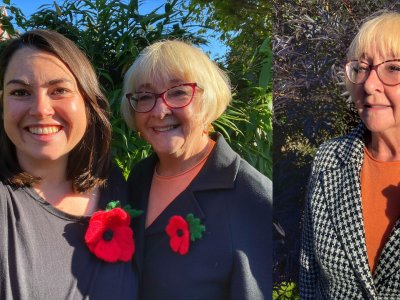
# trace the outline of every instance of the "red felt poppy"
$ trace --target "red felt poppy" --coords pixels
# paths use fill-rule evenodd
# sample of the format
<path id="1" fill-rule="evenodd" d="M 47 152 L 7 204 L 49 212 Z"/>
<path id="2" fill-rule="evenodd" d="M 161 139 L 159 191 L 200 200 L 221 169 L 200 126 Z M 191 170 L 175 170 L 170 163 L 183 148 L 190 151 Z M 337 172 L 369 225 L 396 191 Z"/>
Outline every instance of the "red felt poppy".
<path id="1" fill-rule="evenodd" d="M 171 217 L 167 226 L 166 227 L 166 232 L 170 238 L 170 246 L 173 251 L 183 255 L 187 254 L 189 249 L 190 237 L 189 225 L 187 221 L 182 217 L 178 216 Z"/>
<path id="2" fill-rule="evenodd" d="M 98 258 L 108 262 L 122 261 L 127 262 L 131 260 L 135 251 L 135 245 L 133 237 L 133 232 L 130 226 L 131 217 L 126 211 L 118 207 L 107 211 L 99 211 L 94 213 L 90 219 L 88 228 L 85 235 L 85 241 L 90 251 L 95 254 Z"/>

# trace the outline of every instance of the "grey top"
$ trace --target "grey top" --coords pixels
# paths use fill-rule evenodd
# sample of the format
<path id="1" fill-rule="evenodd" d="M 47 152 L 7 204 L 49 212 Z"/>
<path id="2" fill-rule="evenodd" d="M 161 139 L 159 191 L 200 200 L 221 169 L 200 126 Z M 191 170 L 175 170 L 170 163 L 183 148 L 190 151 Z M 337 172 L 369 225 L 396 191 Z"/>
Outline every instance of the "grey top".
<path id="1" fill-rule="evenodd" d="M 0 299 L 137 299 L 137 275 L 132 266 L 132 262 L 124 263 L 120 262 L 114 263 L 103 262 L 94 256 L 88 249 L 84 241 L 84 237 L 88 224 L 89 217 L 79 217 L 70 215 L 55 208 L 45 201 L 30 187 L 14 188 L 0 181 Z M 124 203 L 126 199 L 126 184 L 121 176 L 113 176 L 108 183 L 108 187 L 101 191 L 100 202 L 100 208 L 104 209 L 108 201 L 119 200 Z"/>

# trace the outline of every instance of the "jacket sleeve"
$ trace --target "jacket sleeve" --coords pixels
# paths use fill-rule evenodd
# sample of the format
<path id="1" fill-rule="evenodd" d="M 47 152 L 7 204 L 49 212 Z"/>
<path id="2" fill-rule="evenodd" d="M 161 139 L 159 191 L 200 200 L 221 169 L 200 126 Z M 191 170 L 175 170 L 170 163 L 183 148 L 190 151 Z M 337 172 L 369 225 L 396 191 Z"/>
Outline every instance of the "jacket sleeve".
<path id="1" fill-rule="evenodd" d="M 259 187 L 253 180 L 253 186 L 246 191 L 236 202 L 236 207 L 231 207 L 231 228 L 233 244 L 233 265 L 230 283 L 230 299 L 268 300 L 272 298 L 272 210 L 272 185 L 269 179 L 263 178 Z"/>
<path id="2" fill-rule="evenodd" d="M 300 299 L 316 299 L 316 287 L 319 274 L 319 269 L 315 254 L 314 240 L 313 217 L 312 201 L 316 194 L 318 194 L 317 189 L 317 177 L 313 169 L 309 182 L 303 217 L 303 222 L 302 239 L 300 257 L 300 272 L 299 283 Z"/>

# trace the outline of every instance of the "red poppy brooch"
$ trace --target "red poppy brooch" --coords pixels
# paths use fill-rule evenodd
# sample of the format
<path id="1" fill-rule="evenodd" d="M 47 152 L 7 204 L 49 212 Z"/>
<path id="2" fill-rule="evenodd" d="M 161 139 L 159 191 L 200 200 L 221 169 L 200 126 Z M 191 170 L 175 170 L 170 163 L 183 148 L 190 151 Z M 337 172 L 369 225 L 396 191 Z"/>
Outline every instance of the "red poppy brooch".
<path id="1" fill-rule="evenodd" d="M 119 261 L 127 262 L 131 260 L 135 251 L 135 244 L 132 230 L 130 226 L 131 218 L 138 216 L 142 213 L 142 211 L 134 210 L 128 204 L 123 208 L 120 207 L 120 201 L 113 201 L 107 204 L 106 209 L 95 212 L 91 217 L 89 221 L 89 225 L 85 235 L 85 241 L 90 251 L 98 258 L 111 263 Z"/>
<path id="2" fill-rule="evenodd" d="M 202 234 L 205 230 L 205 226 L 200 223 L 200 219 L 194 217 L 191 213 L 187 215 L 185 219 L 183 217 L 176 215 L 171 217 L 166 228 L 166 232 L 170 238 L 170 246 L 173 251 L 178 253 L 181 255 L 185 255 L 189 251 L 190 241 L 194 241 L 198 239 L 202 238 Z"/>

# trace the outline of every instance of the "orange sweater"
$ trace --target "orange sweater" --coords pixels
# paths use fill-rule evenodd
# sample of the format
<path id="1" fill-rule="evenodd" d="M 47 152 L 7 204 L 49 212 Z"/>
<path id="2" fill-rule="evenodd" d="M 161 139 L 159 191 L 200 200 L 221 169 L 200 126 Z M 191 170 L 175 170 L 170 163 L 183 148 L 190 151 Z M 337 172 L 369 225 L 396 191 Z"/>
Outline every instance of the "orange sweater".
<path id="1" fill-rule="evenodd" d="M 400 216 L 400 161 L 388 162 L 375 160 L 370 153 L 365 148 L 364 153 L 364 158 L 361 171 L 361 187 L 362 207 L 366 240 L 366 245 L 369 264 L 371 273 L 374 273 L 381 253 L 390 235 L 392 229 L 395 223 Z"/>

